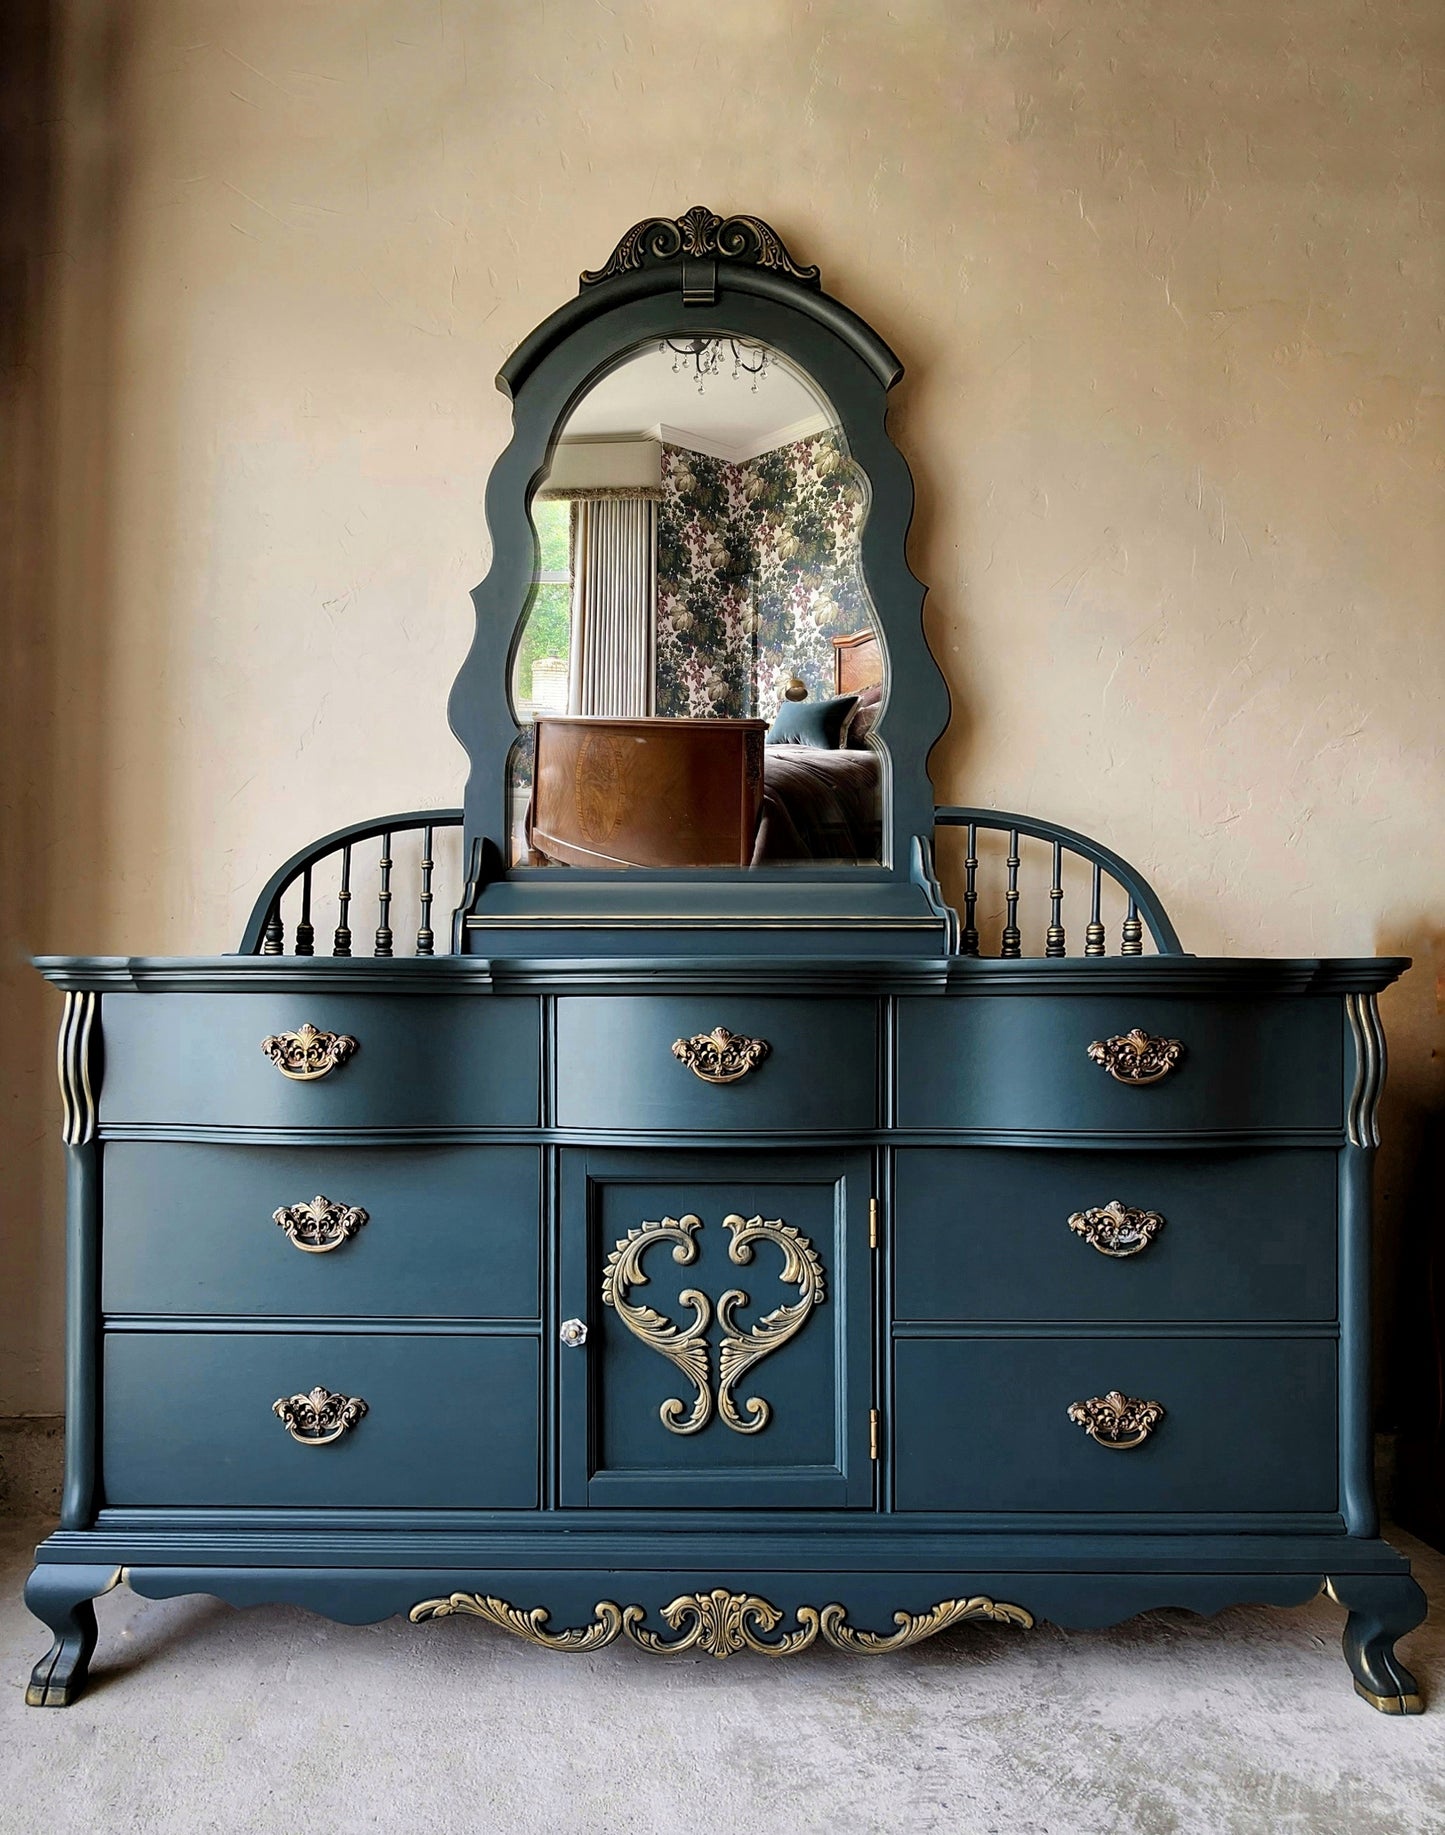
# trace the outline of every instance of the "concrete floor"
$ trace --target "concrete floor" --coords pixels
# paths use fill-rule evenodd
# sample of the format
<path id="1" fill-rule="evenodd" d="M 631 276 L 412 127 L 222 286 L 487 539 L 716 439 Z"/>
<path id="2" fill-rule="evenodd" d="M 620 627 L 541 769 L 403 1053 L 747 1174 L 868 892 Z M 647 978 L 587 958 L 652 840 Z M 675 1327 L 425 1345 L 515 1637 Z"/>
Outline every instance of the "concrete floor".
<path id="1" fill-rule="evenodd" d="M 1400 1646 L 1434 1710 L 1403 1721 L 1376 1715 L 1355 1697 L 1337 1649 L 1342 1613 L 1323 1598 L 1297 1612 L 1236 1608 L 1212 1620 L 1162 1611 L 1105 1634 L 967 1626 L 902 1654 L 870 1660 L 822 1650 L 791 1660 L 681 1658 L 672 1663 L 624 1648 L 582 1657 L 540 1652 L 470 1620 L 342 1628 L 287 1607 L 239 1612 L 206 1598 L 147 1603 L 122 1588 L 99 1601 L 100 1638 L 90 1691 L 69 1711 L 26 1710 L 23 1686 L 48 1637 L 19 1601 L 35 1531 L 0 1529 L 0 1829 L 7 1835 L 209 1835 L 350 1835 L 351 1831 L 581 1835 L 937 1831 L 953 1835 L 1257 1835 L 1445 1835 L 1445 1559 L 1402 1538 L 1436 1607 L 1429 1622 Z"/>

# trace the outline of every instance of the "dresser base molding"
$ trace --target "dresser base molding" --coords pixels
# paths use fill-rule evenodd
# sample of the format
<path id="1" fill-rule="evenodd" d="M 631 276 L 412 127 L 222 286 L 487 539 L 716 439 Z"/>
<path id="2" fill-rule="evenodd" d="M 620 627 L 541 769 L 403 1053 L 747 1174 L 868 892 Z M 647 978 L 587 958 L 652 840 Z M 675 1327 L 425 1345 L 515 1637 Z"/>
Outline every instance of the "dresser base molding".
<path id="1" fill-rule="evenodd" d="M 67 1706 L 80 1694 L 97 1639 L 93 1599 L 123 1580 L 139 1596 L 156 1599 L 195 1593 L 211 1595 L 237 1607 L 291 1603 L 345 1624 L 367 1624 L 402 1615 L 417 1623 L 453 1616 L 472 1617 L 549 1651 L 588 1652 L 624 1641 L 654 1654 L 792 1655 L 826 1647 L 863 1655 L 902 1650 L 953 1626 L 984 1622 L 1026 1628 L 1042 1620 L 1069 1629 L 1099 1629 L 1163 1607 L 1212 1614 L 1234 1605 L 1301 1606 L 1324 1592 L 1348 1612 L 1342 1647 L 1360 1697 L 1383 1714 L 1406 1715 L 1423 1711 L 1420 1687 L 1393 1648 L 1426 1617 L 1426 1599 L 1398 1555 L 1381 1540 L 1350 1540 L 1321 1572 L 1318 1540 L 1294 1548 L 1282 1537 L 1276 1561 L 1253 1569 L 1230 1566 L 1231 1548 L 1192 1548 L 1199 1567 L 1110 1570 L 1044 1568 L 1021 1536 L 1008 1568 L 830 1571 L 819 1549 L 806 1562 L 775 1570 L 648 1570 L 618 1565 L 559 1569 L 245 1565 L 105 1565 L 73 1559 L 41 1559 L 26 1589 L 27 1605 L 54 1632 L 54 1645 L 36 1668 L 26 1698 L 33 1706 Z M 87 1537 L 67 1536 L 68 1552 L 79 1552 Z"/>

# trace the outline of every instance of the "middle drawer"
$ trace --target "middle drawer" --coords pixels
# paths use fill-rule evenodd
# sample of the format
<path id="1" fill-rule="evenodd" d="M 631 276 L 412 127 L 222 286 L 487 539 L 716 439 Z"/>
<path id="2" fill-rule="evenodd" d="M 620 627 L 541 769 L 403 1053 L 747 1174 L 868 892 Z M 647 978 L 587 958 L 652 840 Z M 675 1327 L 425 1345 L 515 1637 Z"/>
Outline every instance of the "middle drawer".
<path id="1" fill-rule="evenodd" d="M 343 1317 L 393 1316 L 534 1319 L 539 1311 L 539 1150 L 521 1146 L 424 1148 L 288 1148 L 113 1141 L 104 1146 L 102 1304 L 105 1313 Z M 290 1233 L 274 1220 L 276 1210 L 289 1211 Z M 325 1209 L 310 1209 L 317 1196 L 330 1202 Z"/>
<path id="2" fill-rule="evenodd" d="M 839 1131 L 873 1128 L 877 1115 L 876 1003 L 870 1000 L 808 1000 L 726 997 L 562 997 L 557 1004 L 557 1121 L 560 1127 L 638 1132 Z M 713 1050 L 704 1041 L 720 1027 L 733 1037 Z"/>
<path id="3" fill-rule="evenodd" d="M 1328 1321 L 1337 1315 L 1336 1155 L 1329 1150 L 1285 1149 L 1217 1153 L 1097 1152 L 1062 1149 L 901 1148 L 895 1161 L 894 1304 L 899 1321 L 1160 1320 Z"/>

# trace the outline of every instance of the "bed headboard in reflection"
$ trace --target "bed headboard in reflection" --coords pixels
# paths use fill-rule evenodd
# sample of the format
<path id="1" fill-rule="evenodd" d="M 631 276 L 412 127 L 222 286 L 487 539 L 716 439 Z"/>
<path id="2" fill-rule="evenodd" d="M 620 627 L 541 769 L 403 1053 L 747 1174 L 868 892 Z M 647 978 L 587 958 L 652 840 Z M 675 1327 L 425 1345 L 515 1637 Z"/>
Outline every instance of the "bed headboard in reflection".
<path id="1" fill-rule="evenodd" d="M 883 679 L 882 657 L 877 637 L 870 629 L 852 635 L 834 638 L 835 664 L 834 695 L 840 695 L 861 692 L 864 688 L 881 683 Z"/>

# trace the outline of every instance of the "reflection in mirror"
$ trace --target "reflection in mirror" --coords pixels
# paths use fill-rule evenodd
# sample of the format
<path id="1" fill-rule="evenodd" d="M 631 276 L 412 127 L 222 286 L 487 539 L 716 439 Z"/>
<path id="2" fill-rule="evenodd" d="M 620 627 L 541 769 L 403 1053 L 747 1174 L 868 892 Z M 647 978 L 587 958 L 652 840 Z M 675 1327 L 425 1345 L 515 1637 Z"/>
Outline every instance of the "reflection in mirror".
<path id="1" fill-rule="evenodd" d="M 538 563 L 513 662 L 512 697 L 521 731 L 510 762 L 513 864 L 602 868 L 875 864 L 880 860 L 883 754 L 873 733 L 886 695 L 885 664 L 859 559 L 868 483 L 849 457 L 839 421 L 813 383 L 777 351 L 740 338 L 712 336 L 649 343 L 612 368 L 573 405 L 531 507 Z"/>

